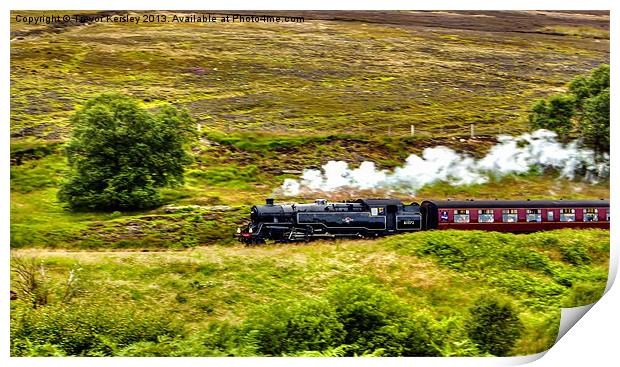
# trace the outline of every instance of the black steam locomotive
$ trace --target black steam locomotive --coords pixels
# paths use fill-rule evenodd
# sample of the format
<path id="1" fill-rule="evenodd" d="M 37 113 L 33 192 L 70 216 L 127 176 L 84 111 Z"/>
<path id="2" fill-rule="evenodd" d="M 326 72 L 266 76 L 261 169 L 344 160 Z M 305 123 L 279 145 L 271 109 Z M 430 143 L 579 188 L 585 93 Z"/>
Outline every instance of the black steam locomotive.
<path id="1" fill-rule="evenodd" d="M 462 201 L 424 201 L 420 203 L 403 204 L 400 200 L 388 199 L 360 199 L 348 202 L 329 203 L 324 199 L 319 199 L 311 204 L 297 204 L 275 205 L 273 199 L 267 199 L 266 205 L 255 206 L 251 208 L 250 223 L 244 228 L 238 228 L 235 237 L 247 244 L 259 244 L 269 240 L 280 242 L 305 241 L 321 238 L 356 237 L 374 237 L 422 230 L 451 229 L 472 229 L 511 232 L 529 232 L 562 228 L 609 228 L 609 202 L 605 200 L 524 200 L 508 201 L 504 200 Z"/>

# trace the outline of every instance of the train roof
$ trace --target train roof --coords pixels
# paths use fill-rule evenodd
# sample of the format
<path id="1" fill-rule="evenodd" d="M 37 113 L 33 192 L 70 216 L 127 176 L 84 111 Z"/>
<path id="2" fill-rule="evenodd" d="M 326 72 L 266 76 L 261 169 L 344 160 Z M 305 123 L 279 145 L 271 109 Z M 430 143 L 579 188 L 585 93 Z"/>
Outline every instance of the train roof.
<path id="1" fill-rule="evenodd" d="M 609 207 L 609 200 L 471 200 L 459 201 L 445 200 L 439 201 L 431 200 L 429 201 L 424 201 L 434 204 L 440 208 L 560 208 L 583 207 Z"/>
<path id="2" fill-rule="evenodd" d="M 356 201 L 362 203 L 363 203 L 368 206 L 384 206 L 391 205 L 402 206 L 403 204 L 400 200 L 394 199 L 360 199 Z"/>

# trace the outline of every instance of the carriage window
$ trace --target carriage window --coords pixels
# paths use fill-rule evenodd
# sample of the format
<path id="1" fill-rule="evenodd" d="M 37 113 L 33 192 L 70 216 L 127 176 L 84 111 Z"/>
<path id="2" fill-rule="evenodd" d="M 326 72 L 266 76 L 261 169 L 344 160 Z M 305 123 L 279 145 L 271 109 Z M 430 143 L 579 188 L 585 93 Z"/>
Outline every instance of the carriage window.
<path id="1" fill-rule="evenodd" d="M 550 210 L 547 213 L 547 221 L 551 221 L 550 222 L 554 221 L 554 212 Z"/>
<path id="2" fill-rule="evenodd" d="M 526 221 L 529 222 L 540 222 L 542 221 L 541 210 L 539 209 L 527 209 L 526 214 Z"/>
<path id="3" fill-rule="evenodd" d="M 606 221 L 609 221 L 610 219 L 610 208 L 607 208 L 606 211 Z"/>
<path id="4" fill-rule="evenodd" d="M 494 221 L 494 217 L 493 210 L 485 209 L 481 210 L 478 210 L 478 222 L 485 223 L 489 223 Z"/>
<path id="5" fill-rule="evenodd" d="M 441 222 L 448 222 L 449 218 L 448 212 L 446 211 L 442 211 L 441 214 L 440 218 Z"/>
<path id="6" fill-rule="evenodd" d="M 468 223 L 470 219 L 469 216 L 469 210 L 456 210 L 455 213 L 454 218 L 454 222 L 457 223 Z"/>
<path id="7" fill-rule="evenodd" d="M 574 222 L 575 220 L 575 210 L 573 209 L 561 209 L 560 217 L 560 221 L 565 222 Z"/>
<path id="8" fill-rule="evenodd" d="M 594 208 L 586 208 L 588 209 L 583 209 L 584 213 L 583 219 L 585 223 L 586 222 L 597 221 L 598 219 L 598 209 Z"/>
<path id="9" fill-rule="evenodd" d="M 511 223 L 512 222 L 517 222 L 518 220 L 518 214 L 517 209 L 506 209 L 502 210 L 502 221 L 505 222 Z"/>
<path id="10" fill-rule="evenodd" d="M 371 208 L 371 215 L 373 216 L 377 216 L 378 214 L 378 208 Z"/>

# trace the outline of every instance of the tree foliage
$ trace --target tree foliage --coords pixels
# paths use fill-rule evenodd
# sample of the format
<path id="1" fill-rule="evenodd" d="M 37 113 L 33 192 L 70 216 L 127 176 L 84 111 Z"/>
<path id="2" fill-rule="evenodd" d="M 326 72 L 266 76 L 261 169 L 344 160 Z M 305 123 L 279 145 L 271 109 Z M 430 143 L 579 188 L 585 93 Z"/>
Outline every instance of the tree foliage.
<path id="1" fill-rule="evenodd" d="M 577 77 L 569 83 L 568 92 L 553 95 L 548 98 L 536 101 L 532 108 L 532 112 L 529 117 L 530 125 L 533 129 L 543 128 L 557 132 L 560 138 L 565 141 L 575 129 L 586 145 L 598 152 L 609 152 L 609 127 L 610 121 L 609 117 L 610 105 L 610 65 L 603 64 L 586 75 Z"/>
<path id="2" fill-rule="evenodd" d="M 156 206 L 162 202 L 157 188 L 183 183 L 184 167 L 191 162 L 191 157 L 185 150 L 196 134 L 192 122 L 188 114 L 169 106 L 164 107 L 156 113 L 150 113 L 141 107 L 131 98 L 116 94 L 104 94 L 88 101 L 71 119 L 74 128 L 72 138 L 66 147 L 66 151 L 71 169 L 58 195 L 59 199 L 67 203 L 71 209 L 94 210 L 140 209 Z"/>
<path id="3" fill-rule="evenodd" d="M 551 95 L 547 100 L 542 99 L 536 102 L 532 109 L 533 111 L 530 117 L 530 124 L 533 129 L 545 129 L 555 131 L 562 140 L 566 141 L 573 127 L 572 119 L 575 113 L 574 108 L 575 101 L 572 96 L 563 94 Z"/>
<path id="4" fill-rule="evenodd" d="M 605 152 L 609 152 L 610 148 L 610 92 L 608 87 L 599 94 L 589 98 L 584 103 L 581 124 L 581 132 L 585 143 L 599 151 Z"/>

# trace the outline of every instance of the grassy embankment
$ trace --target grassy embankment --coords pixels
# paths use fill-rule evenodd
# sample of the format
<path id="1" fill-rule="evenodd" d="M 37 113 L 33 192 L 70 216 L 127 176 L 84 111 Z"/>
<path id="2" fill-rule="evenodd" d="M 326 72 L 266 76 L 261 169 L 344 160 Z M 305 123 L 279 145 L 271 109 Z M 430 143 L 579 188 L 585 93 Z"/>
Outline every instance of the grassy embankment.
<path id="1" fill-rule="evenodd" d="M 607 274 L 609 243 L 608 232 L 599 230 L 581 231 L 565 230 L 527 235 L 453 231 L 404 235 L 373 241 L 317 242 L 303 245 L 281 246 L 270 245 L 256 248 L 228 247 L 201 248 L 186 252 L 144 253 L 123 253 L 53 252 L 30 249 L 15 250 L 14 255 L 39 257 L 45 264 L 53 293 L 51 305 L 32 311 L 21 301 L 12 302 L 12 331 L 13 353 L 81 353 L 129 355 L 228 355 L 269 354 L 267 335 L 284 336 L 286 340 L 304 337 L 303 332 L 286 325 L 286 317 L 271 325 L 261 323 L 264 311 L 293 317 L 297 304 L 334 303 L 334 289 L 347 284 L 372 291 L 370 298 L 388 294 L 411 319 L 425 321 L 415 335 L 427 346 L 419 353 L 480 355 L 465 332 L 471 323 L 468 310 L 480 298 L 495 294 L 511 300 L 523 325 L 522 334 L 511 354 L 527 354 L 542 351 L 554 343 L 559 321 L 559 307 L 583 305 L 599 298 L 604 288 Z M 69 269 L 80 267 L 77 295 L 67 306 L 58 302 Z M 322 345 L 319 350 L 332 350 L 340 345 L 335 343 Z M 337 322 L 318 327 L 323 331 L 337 328 Z M 304 350 L 276 349 L 292 355 Z M 387 336 L 386 346 L 394 341 Z M 133 320 L 134 325 L 127 324 L 126 319 Z"/>

